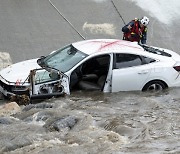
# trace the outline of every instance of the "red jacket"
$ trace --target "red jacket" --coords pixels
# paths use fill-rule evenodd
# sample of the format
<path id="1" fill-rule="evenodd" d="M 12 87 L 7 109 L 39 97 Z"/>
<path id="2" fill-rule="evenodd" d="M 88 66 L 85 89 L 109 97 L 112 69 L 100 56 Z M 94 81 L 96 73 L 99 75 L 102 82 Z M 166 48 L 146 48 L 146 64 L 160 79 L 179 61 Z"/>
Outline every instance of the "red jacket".
<path id="1" fill-rule="evenodd" d="M 124 40 L 133 41 L 131 42 L 135 41 L 140 42 L 140 40 L 142 44 L 145 44 L 146 43 L 147 27 L 143 26 L 144 27 L 140 27 L 140 25 L 139 20 L 135 19 L 136 20 L 133 20 L 122 28 L 123 33 L 124 32 L 123 38 Z M 129 26 L 133 27 L 130 29 L 127 27 Z"/>

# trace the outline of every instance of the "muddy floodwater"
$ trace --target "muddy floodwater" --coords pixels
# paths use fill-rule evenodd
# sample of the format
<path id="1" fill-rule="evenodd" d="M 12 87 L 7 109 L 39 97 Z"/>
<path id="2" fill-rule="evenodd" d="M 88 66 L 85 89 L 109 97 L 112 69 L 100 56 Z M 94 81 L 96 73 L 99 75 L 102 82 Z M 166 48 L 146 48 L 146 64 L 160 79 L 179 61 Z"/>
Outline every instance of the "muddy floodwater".
<path id="1" fill-rule="evenodd" d="M 171 89 L 158 93 L 126 92 L 112 93 L 106 94 L 99 92 L 75 92 L 69 96 L 49 99 L 38 103 L 25 106 L 20 106 L 19 110 L 15 113 L 11 112 L 11 113 L 5 111 L 1 112 L 0 123 L 0 153 L 17 154 L 37 154 L 65 154 L 69 153 L 86 154 L 118 154 L 125 153 L 129 154 L 150 153 L 157 154 L 155 153 L 172 154 L 180 153 L 180 89 Z M 1 107 L 5 102 L 1 101 Z"/>

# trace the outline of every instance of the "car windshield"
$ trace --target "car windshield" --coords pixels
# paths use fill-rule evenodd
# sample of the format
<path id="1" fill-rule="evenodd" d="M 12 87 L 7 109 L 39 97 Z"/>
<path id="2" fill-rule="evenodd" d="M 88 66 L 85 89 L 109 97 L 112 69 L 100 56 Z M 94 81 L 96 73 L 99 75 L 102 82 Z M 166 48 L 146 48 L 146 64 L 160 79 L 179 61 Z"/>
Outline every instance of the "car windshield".
<path id="1" fill-rule="evenodd" d="M 87 56 L 85 53 L 83 53 L 75 48 L 71 45 L 73 44 L 69 45 L 61 49 L 60 49 L 46 57 L 44 60 L 44 64 L 49 67 L 54 68 L 61 71 L 62 72 L 67 72 L 69 70 L 83 59 Z"/>

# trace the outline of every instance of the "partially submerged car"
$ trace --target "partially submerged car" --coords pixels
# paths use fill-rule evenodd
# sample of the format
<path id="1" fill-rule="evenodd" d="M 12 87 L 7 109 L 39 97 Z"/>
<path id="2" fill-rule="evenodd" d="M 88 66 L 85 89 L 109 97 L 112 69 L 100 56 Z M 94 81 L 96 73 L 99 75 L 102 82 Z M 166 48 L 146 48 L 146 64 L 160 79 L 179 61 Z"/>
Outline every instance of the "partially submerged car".
<path id="1" fill-rule="evenodd" d="M 144 45 L 140 45 L 136 42 L 131 42 L 122 40 L 108 39 L 96 39 L 92 40 L 86 40 L 70 44 L 49 54 L 50 55 L 38 59 L 34 59 L 21 62 L 14 64 L 0 71 L 0 92 L 6 96 L 27 94 L 31 99 L 46 98 L 54 96 L 59 96 L 65 94 L 70 94 L 71 91 L 76 90 L 100 90 L 104 92 L 135 91 L 137 90 L 146 91 L 162 90 L 169 87 L 176 87 L 180 86 L 180 55 L 170 50 Z"/>

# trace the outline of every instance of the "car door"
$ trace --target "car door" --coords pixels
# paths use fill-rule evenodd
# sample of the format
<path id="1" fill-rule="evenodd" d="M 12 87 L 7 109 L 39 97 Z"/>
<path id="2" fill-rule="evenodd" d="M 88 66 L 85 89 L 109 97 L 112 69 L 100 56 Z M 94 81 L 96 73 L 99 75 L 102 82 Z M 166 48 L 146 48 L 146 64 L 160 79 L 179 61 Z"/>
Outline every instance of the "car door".
<path id="1" fill-rule="evenodd" d="M 30 90 L 30 95 L 31 99 L 40 99 L 49 98 L 55 96 L 60 96 L 64 94 L 70 94 L 69 89 L 69 80 L 67 75 L 61 73 L 58 71 L 52 69 L 48 71 L 44 69 L 40 68 L 41 69 L 36 69 L 31 71 L 30 76 L 30 83 L 31 87 Z"/>
<path id="2" fill-rule="evenodd" d="M 112 92 L 125 91 L 141 90 L 143 85 L 147 79 L 151 72 L 151 64 L 148 64 L 146 63 L 144 58 L 141 56 L 133 54 L 120 53 L 114 55 L 114 64 L 112 72 Z M 153 58 L 152 61 L 154 61 Z M 148 62 L 150 63 L 150 61 Z"/>

